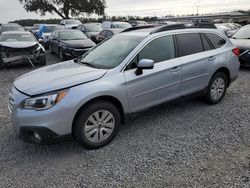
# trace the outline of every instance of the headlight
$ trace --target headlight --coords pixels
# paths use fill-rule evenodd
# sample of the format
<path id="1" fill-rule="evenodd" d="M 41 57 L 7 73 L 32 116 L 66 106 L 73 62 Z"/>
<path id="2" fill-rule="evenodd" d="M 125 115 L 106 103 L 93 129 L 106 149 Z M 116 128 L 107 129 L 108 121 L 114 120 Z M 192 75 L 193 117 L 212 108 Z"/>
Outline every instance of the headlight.
<path id="1" fill-rule="evenodd" d="M 64 90 L 50 95 L 46 95 L 32 98 L 27 99 L 23 102 L 22 107 L 24 109 L 35 110 L 39 111 L 44 110 L 46 110 L 52 107 L 57 103 L 61 101 L 67 94 L 68 91 L 66 90 Z"/>

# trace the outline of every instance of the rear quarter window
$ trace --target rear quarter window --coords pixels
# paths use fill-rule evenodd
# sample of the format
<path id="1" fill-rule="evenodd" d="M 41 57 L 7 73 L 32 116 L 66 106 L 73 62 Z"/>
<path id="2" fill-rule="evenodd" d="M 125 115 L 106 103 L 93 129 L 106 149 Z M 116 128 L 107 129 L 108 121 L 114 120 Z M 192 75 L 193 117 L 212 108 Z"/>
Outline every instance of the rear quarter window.
<path id="1" fill-rule="evenodd" d="M 198 33 L 186 33 L 184 34 L 180 34 L 176 35 L 178 43 L 179 50 L 180 56 L 185 56 L 197 53 L 203 52 L 203 46 L 200 34 Z"/>
<path id="2" fill-rule="evenodd" d="M 225 45 L 226 44 L 226 40 L 219 36 L 215 34 L 209 33 L 204 34 L 206 35 L 206 36 L 214 47 L 216 49 L 221 47 Z"/>

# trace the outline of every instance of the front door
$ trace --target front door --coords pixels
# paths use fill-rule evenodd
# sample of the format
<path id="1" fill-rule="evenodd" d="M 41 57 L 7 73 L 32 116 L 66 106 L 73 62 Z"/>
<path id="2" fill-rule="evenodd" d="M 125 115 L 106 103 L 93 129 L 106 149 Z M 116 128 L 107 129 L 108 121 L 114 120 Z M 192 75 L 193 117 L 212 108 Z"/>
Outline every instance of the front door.
<path id="1" fill-rule="evenodd" d="M 175 58 L 175 50 L 174 41 L 172 36 L 166 36 L 159 38 L 155 39 L 146 45 L 137 55 L 131 62 L 124 72 L 126 83 L 127 93 L 130 104 L 131 112 L 137 112 L 145 109 L 162 103 L 180 96 L 181 76 L 181 70 L 179 58 Z M 135 74 L 136 64 L 142 59 L 150 59 L 155 61 L 154 68 L 150 70 L 143 70 L 143 74 L 138 76 Z"/>

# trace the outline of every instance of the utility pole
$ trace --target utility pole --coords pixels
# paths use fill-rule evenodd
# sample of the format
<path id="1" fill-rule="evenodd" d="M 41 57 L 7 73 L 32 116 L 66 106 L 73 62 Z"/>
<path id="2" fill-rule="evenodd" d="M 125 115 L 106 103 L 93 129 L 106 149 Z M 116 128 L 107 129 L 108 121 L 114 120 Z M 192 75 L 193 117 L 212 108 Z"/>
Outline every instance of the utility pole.
<path id="1" fill-rule="evenodd" d="M 200 2 L 202 0 L 197 0 L 197 14 L 195 15 L 199 15 Z"/>

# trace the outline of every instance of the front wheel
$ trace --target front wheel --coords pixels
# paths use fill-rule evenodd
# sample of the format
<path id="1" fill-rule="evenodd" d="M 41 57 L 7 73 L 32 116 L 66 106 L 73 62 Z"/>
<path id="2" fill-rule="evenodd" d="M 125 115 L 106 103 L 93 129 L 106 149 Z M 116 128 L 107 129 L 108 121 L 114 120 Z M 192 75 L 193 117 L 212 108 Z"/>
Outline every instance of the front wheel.
<path id="1" fill-rule="evenodd" d="M 97 101 L 83 108 L 78 115 L 74 124 L 73 133 L 77 141 L 82 145 L 87 148 L 92 149 L 97 149 L 106 145 L 111 142 L 118 132 L 121 122 L 121 117 L 119 112 L 117 108 L 113 104 L 106 101 Z"/>
<path id="2" fill-rule="evenodd" d="M 227 76 L 222 72 L 218 72 L 212 77 L 209 83 L 209 84 L 206 96 L 205 97 L 206 101 L 210 104 L 218 104 L 224 97 L 226 93 L 228 82 Z"/>

